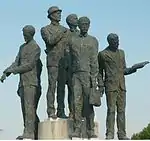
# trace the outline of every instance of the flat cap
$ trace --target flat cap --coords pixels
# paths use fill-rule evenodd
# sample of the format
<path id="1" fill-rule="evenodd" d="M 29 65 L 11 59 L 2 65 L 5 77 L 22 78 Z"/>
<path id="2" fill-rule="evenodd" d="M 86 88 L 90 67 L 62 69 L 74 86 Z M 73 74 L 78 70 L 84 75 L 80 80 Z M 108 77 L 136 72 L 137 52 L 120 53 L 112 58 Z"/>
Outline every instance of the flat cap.
<path id="1" fill-rule="evenodd" d="M 48 12 L 48 16 L 57 11 L 58 11 L 62 12 L 63 11 L 56 6 L 53 6 L 49 8 L 47 12 Z"/>

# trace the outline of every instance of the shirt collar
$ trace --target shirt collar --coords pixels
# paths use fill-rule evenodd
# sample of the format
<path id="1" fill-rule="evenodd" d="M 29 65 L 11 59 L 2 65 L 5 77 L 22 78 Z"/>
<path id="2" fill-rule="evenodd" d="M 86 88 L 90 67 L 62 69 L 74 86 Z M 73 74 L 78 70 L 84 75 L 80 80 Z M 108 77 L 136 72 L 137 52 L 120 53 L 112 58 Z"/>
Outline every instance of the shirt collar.
<path id="1" fill-rule="evenodd" d="M 57 22 L 51 22 L 52 25 L 58 26 L 60 24 Z"/>
<path id="2" fill-rule="evenodd" d="M 80 33 L 79 36 L 82 37 L 87 37 L 88 34 L 87 33 L 83 35 Z"/>
<path id="3" fill-rule="evenodd" d="M 70 29 L 71 32 L 77 32 L 79 30 L 75 29 Z"/>

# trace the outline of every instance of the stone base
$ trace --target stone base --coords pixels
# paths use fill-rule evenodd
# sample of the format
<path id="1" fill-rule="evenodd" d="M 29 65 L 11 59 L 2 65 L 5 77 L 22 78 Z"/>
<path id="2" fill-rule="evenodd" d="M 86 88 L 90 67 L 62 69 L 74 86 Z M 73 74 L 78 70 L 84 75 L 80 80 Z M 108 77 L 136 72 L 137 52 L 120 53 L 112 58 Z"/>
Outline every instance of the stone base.
<path id="1" fill-rule="evenodd" d="M 57 140 L 62 139 L 60 140 L 65 139 L 69 139 L 69 120 L 65 119 L 59 119 L 59 118 L 55 120 L 49 119 L 45 120 L 47 121 L 41 122 L 39 123 L 38 130 L 38 139 L 40 140 L 53 139 L 51 140 L 55 139 Z"/>
<path id="2" fill-rule="evenodd" d="M 38 132 L 38 139 L 41 140 L 62 140 L 71 139 L 70 137 L 73 131 L 73 120 L 67 119 L 59 119 L 59 118 L 55 120 L 51 119 L 48 119 L 44 121 L 39 123 Z M 82 133 L 80 134 L 82 134 L 81 138 L 76 138 L 79 139 L 84 139 L 88 138 L 86 136 L 86 126 L 84 122 L 83 122 L 81 131 Z M 99 130 L 98 126 L 99 127 L 97 122 L 95 122 L 95 133 L 98 137 L 99 139 Z M 76 140 L 74 137 L 73 140 Z"/>

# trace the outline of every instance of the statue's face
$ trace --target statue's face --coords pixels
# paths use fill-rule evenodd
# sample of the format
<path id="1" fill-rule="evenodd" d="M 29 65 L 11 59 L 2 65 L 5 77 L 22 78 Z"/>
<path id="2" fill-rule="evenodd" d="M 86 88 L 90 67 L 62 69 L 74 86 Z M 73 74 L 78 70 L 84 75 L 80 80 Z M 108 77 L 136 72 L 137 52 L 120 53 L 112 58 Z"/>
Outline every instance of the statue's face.
<path id="1" fill-rule="evenodd" d="M 70 24 L 75 27 L 79 26 L 78 25 L 78 18 L 76 16 L 72 16 L 70 19 Z"/>
<path id="2" fill-rule="evenodd" d="M 119 45 L 119 38 L 117 37 L 115 38 L 114 38 L 110 40 L 109 41 L 109 45 L 115 49 L 118 49 Z"/>
<path id="3" fill-rule="evenodd" d="M 79 28 L 81 32 L 81 33 L 86 34 L 87 33 L 90 26 L 91 25 L 87 22 L 80 22 L 79 24 Z"/>
<path id="4" fill-rule="evenodd" d="M 25 31 L 23 31 L 23 33 L 24 39 L 26 43 L 32 40 L 33 38 L 33 37 L 29 32 Z"/>
<path id="5" fill-rule="evenodd" d="M 61 21 L 61 11 L 57 11 L 51 14 L 51 19 L 58 22 Z"/>

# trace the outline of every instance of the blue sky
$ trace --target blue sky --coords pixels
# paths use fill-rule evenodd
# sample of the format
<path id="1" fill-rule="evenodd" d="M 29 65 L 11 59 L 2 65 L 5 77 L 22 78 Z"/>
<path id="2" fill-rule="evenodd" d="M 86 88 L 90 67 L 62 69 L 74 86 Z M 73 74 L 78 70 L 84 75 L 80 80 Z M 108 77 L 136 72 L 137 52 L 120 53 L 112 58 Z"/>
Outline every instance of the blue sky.
<path id="1" fill-rule="evenodd" d="M 45 46 L 40 34 L 40 28 L 50 23 L 47 17 L 47 11 L 50 6 L 55 5 L 59 6 L 63 10 L 61 23 L 66 27 L 65 19 L 68 14 L 75 13 L 79 16 L 88 16 L 91 20 L 91 25 L 89 33 L 94 36 L 99 40 L 99 50 L 103 49 L 107 46 L 106 37 L 111 32 L 117 33 L 120 37 L 120 48 L 125 49 L 127 65 L 130 66 L 135 63 L 146 60 L 150 60 L 150 20 L 149 16 L 150 10 L 149 6 L 150 2 L 149 0 L 128 0 L 124 1 L 118 0 L 97 0 L 93 1 L 83 0 L 77 0 L 73 1 L 65 0 L 50 0 L 52 1 L 44 0 L 40 1 L 34 0 L 26 0 L 22 1 L 16 0 L 10 1 L 6 0 L 1 2 L 0 7 L 0 15 L 1 19 L 0 24 L 0 44 L 1 48 L 0 55 L 0 73 L 2 74 L 3 70 L 13 62 L 20 46 L 24 41 L 22 35 L 22 29 L 25 24 L 32 24 L 36 29 L 36 33 L 35 38 L 42 50 L 41 58 L 44 65 L 42 75 L 42 96 L 40 100 L 38 111 L 41 120 L 47 119 L 46 108 L 47 75 L 45 64 L 45 54 L 44 52 Z M 126 109 L 127 125 L 127 133 L 130 137 L 133 133 L 138 132 L 150 122 L 150 114 L 149 110 L 150 104 L 149 82 L 150 76 L 150 66 L 146 66 L 144 69 L 140 70 L 136 73 L 126 77 L 127 95 L 127 105 Z M 0 139 L 14 139 L 23 132 L 23 124 L 20 105 L 20 100 L 16 93 L 19 75 L 14 76 L 12 75 L 6 80 L 4 84 L 0 84 L 0 92 L 1 96 L 0 101 L 0 126 L 4 131 L 0 132 Z M 106 107 L 105 94 L 102 99 L 102 105 L 100 108 L 96 108 L 96 117 L 100 125 L 100 136 L 103 140 L 105 136 L 105 129 Z"/>

